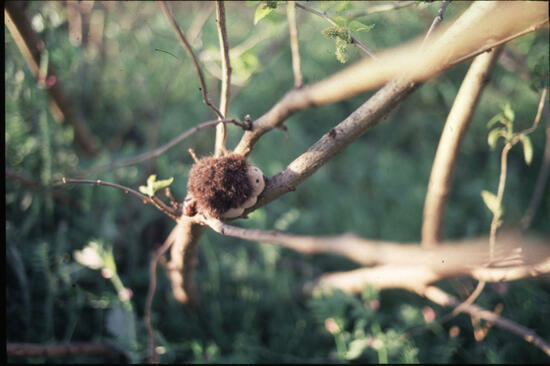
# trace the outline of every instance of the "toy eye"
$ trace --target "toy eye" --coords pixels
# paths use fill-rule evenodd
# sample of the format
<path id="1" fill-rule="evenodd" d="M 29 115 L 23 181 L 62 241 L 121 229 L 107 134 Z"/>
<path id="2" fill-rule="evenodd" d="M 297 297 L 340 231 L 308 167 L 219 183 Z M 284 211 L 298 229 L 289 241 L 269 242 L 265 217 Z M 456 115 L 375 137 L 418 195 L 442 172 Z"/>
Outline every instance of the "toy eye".
<path id="1" fill-rule="evenodd" d="M 259 179 L 256 179 L 256 183 L 259 183 Z"/>

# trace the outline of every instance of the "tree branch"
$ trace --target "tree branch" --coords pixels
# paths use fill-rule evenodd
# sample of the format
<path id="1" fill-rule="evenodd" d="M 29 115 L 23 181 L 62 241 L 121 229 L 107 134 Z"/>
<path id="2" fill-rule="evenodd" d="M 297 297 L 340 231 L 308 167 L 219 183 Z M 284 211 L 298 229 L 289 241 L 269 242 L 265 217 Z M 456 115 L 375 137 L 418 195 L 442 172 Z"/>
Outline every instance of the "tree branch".
<path id="1" fill-rule="evenodd" d="M 475 2 L 449 27 L 445 31 L 437 30 L 441 35 L 422 50 L 419 49 L 419 41 L 414 41 L 379 55 L 379 60 L 368 59 L 360 61 L 325 79 L 310 85 L 306 85 L 298 90 L 294 89 L 288 92 L 266 113 L 253 123 L 252 130 L 245 133 L 234 152 L 248 155 L 261 136 L 268 131 L 279 126 L 290 116 L 300 110 L 349 98 L 382 85 L 396 78 L 403 78 L 418 82 L 424 81 L 440 73 L 456 64 L 458 60 L 465 60 L 491 48 L 503 40 L 507 41 L 531 31 L 548 22 L 547 13 L 547 3 L 513 3 Z M 522 22 L 517 21 L 517 12 L 522 12 Z M 402 63 L 405 58 L 408 63 Z"/>
<path id="2" fill-rule="evenodd" d="M 434 19 L 423 41 L 421 48 L 423 48 L 426 42 L 430 37 L 434 30 L 436 29 L 443 19 L 443 15 L 446 9 L 450 2 L 450 0 L 444 0 L 439 10 L 437 15 Z"/>
<path id="3" fill-rule="evenodd" d="M 550 171 L 550 120 L 547 115 L 547 123 L 545 131 L 546 133 L 545 147 L 543 155 L 543 162 L 536 182 L 534 191 L 524 216 L 521 221 L 521 225 L 524 230 L 529 227 L 541 201 L 544 191 L 548 188 L 547 185 L 548 178 Z"/>
<path id="4" fill-rule="evenodd" d="M 171 259 L 167 266 L 169 271 L 169 276 L 172 286 L 173 296 L 180 302 L 194 305 L 198 304 L 199 298 L 199 294 L 194 279 L 194 275 L 195 269 L 198 264 L 197 250 L 200 239 L 205 230 L 205 226 L 199 224 L 193 219 L 183 215 L 179 220 L 178 225 L 173 229 L 176 231 L 173 244 L 171 248 Z"/>
<path id="5" fill-rule="evenodd" d="M 284 169 L 267 181 L 265 191 L 259 196 L 257 204 L 246 211 L 246 214 L 270 202 L 291 191 L 295 190 L 297 186 L 310 176 L 337 154 L 354 141 L 377 124 L 384 118 L 418 87 L 418 84 L 401 81 L 396 81 L 387 84 L 355 111 L 344 120 L 326 133 L 304 153 L 298 157 Z"/>
<path id="6" fill-rule="evenodd" d="M 322 13 L 316 10 L 297 2 L 295 2 L 296 6 L 304 10 L 321 17 L 334 26 L 340 26 L 336 22 L 331 19 L 325 12 Z M 358 39 L 351 35 L 351 43 L 353 44 L 362 51 L 369 56 L 376 59 L 374 52 L 364 45 Z"/>
<path id="7" fill-rule="evenodd" d="M 449 193 L 452 187 L 453 177 L 459 151 L 463 137 L 468 127 L 484 87 L 488 83 L 492 69 L 502 49 L 500 49 L 477 56 L 470 67 L 463 81 L 447 118 L 435 156 L 429 181 L 424 207 L 422 229 L 422 246 L 429 246 L 437 245 L 443 240 L 445 211 Z"/>
<path id="8" fill-rule="evenodd" d="M 145 203 L 149 203 L 153 205 L 158 209 L 173 219 L 177 221 L 178 214 L 174 208 L 169 207 L 157 197 L 150 197 L 139 192 L 131 188 L 117 184 L 104 181 L 99 179 L 95 180 L 79 179 L 67 178 L 63 177 L 60 182 L 54 183 L 53 186 L 64 184 L 90 184 L 106 186 L 118 189 L 123 191 L 127 194 L 129 193 L 141 199 Z"/>
<path id="9" fill-rule="evenodd" d="M 234 119 L 225 119 L 223 120 L 212 120 L 203 122 L 187 130 L 165 144 L 158 147 L 152 151 L 146 152 L 130 158 L 127 158 L 112 162 L 110 164 L 90 169 L 78 174 L 78 176 L 85 176 L 94 175 L 102 172 L 140 163 L 147 160 L 156 158 L 175 146 L 182 141 L 200 130 L 217 125 L 221 123 L 223 124 L 232 123 L 239 126 L 245 130 L 250 129 L 250 124 L 246 122 L 242 122 Z"/>
<path id="10" fill-rule="evenodd" d="M 550 357 L 550 344 L 540 337 L 532 330 L 527 328 L 508 319 L 502 317 L 492 312 L 486 310 L 478 306 L 471 304 L 463 307 L 461 311 L 469 314 L 473 317 L 481 318 L 491 322 L 496 326 L 509 331 L 520 336 L 528 342 L 533 344 L 538 347 Z M 460 305 L 460 301 L 434 286 L 429 286 L 417 292 L 421 295 L 442 306 L 458 307 Z"/>
<path id="11" fill-rule="evenodd" d="M 203 223 L 224 236 L 229 236 L 251 241 L 274 243 L 307 255 L 319 253 L 328 253 L 342 256 L 364 266 L 377 265 L 379 269 L 365 268 L 357 271 L 356 273 L 375 273 L 371 276 L 377 280 L 374 285 L 384 288 L 396 286 L 406 288 L 422 286 L 445 278 L 466 275 L 489 281 L 506 281 L 526 277 L 536 276 L 542 273 L 550 273 L 550 248 L 536 241 L 528 240 L 511 233 L 499 238 L 499 249 L 492 264 L 488 266 L 489 259 L 488 238 L 482 238 L 448 243 L 444 246 L 425 248 L 413 243 L 403 243 L 369 240 L 349 234 L 327 237 L 319 237 L 296 235 L 273 231 L 240 228 L 210 218 L 201 220 Z M 358 289 L 371 279 L 365 279 L 358 274 L 361 284 L 351 280 L 341 281 Z M 322 279 L 339 277 L 347 278 L 349 271 L 344 273 L 326 275 Z M 396 273 L 387 278 L 379 275 L 378 271 Z M 402 269 L 409 274 L 404 276 Z"/>
<path id="12" fill-rule="evenodd" d="M 148 291 L 146 299 L 144 314 L 145 321 L 149 340 L 148 345 L 149 363 L 158 363 L 158 355 L 156 351 L 156 344 L 154 330 L 152 323 L 152 306 L 157 284 L 157 274 L 156 269 L 159 259 L 161 258 L 174 242 L 177 231 L 173 230 L 163 244 L 154 254 L 150 262 L 150 278 Z"/>
<path id="13" fill-rule="evenodd" d="M 226 117 L 229 109 L 231 78 L 231 67 L 229 53 L 229 47 L 227 37 L 225 18 L 225 7 L 223 1 L 216 1 L 216 21 L 218 30 L 218 34 L 220 46 L 221 60 L 221 66 L 223 71 L 223 75 L 220 96 L 220 110 L 222 115 Z M 227 134 L 225 123 L 219 123 L 216 128 L 215 151 L 215 156 L 221 156 L 226 153 L 225 142 Z M 225 117 L 221 117 L 222 120 Z"/>
<path id="14" fill-rule="evenodd" d="M 296 10 L 295 12 L 296 5 L 296 1 L 289 1 L 287 8 L 287 15 L 289 27 L 290 41 L 292 60 L 292 65 L 294 77 L 294 87 L 299 88 L 302 86 L 303 80 L 301 69 L 301 65 L 299 47 L 298 35 L 298 31 L 296 23 Z"/>
<path id="15" fill-rule="evenodd" d="M 413 5 L 417 2 L 415 1 L 397 1 L 392 4 L 385 4 L 370 6 L 369 8 L 355 11 L 347 14 L 347 16 L 351 19 L 360 17 L 371 14 L 399 9 Z"/>
<path id="16" fill-rule="evenodd" d="M 209 107 L 217 114 L 220 119 L 224 119 L 224 115 L 211 103 L 208 97 L 207 90 L 203 74 L 200 66 L 196 57 L 193 52 L 191 47 L 177 23 L 173 16 L 169 10 L 165 1 L 161 0 L 160 4 L 163 11 L 174 28 L 182 44 L 187 52 L 192 59 L 193 63 L 198 75 L 201 86 L 201 90 L 203 98 L 204 103 Z"/>

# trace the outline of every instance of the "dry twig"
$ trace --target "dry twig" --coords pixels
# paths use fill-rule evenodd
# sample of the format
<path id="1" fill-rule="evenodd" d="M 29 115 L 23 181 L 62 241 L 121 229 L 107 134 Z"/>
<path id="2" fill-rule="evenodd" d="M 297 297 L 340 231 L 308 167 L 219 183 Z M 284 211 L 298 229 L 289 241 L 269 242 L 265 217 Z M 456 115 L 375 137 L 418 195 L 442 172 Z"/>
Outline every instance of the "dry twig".
<path id="1" fill-rule="evenodd" d="M 201 86 L 201 90 L 203 98 L 204 103 L 209 107 L 217 114 L 220 119 L 224 119 L 224 115 L 211 103 L 208 97 L 206 85 L 202 71 L 197 59 L 190 45 L 170 11 L 167 6 L 165 1 L 161 0 L 160 4 L 163 11 L 176 31 L 177 34 L 185 49 L 189 55 L 192 59 L 193 63 L 198 75 Z"/>
<path id="2" fill-rule="evenodd" d="M 99 179 L 95 180 L 79 179 L 67 178 L 63 177 L 60 182 L 53 183 L 54 185 L 69 184 L 89 184 L 106 186 L 118 189 L 123 191 L 127 194 L 129 193 L 141 199 L 143 203 L 150 203 L 158 209 L 173 219 L 177 221 L 178 216 L 176 210 L 173 208 L 168 206 L 157 197 L 150 197 L 143 194 L 131 188 L 117 184 L 104 181 Z"/>
<path id="3" fill-rule="evenodd" d="M 227 38 L 227 34 L 225 18 L 225 6 L 223 1 L 216 1 L 216 20 L 220 45 L 221 59 L 221 66 L 223 71 L 223 75 L 220 96 L 220 110 L 223 117 L 219 118 L 223 120 L 228 115 L 230 97 L 231 77 L 231 67 L 229 53 L 229 47 Z M 226 153 L 225 142 L 227 134 L 225 123 L 219 123 L 216 128 L 215 149 L 215 156 L 221 156 Z"/>
<path id="4" fill-rule="evenodd" d="M 472 304 L 462 306 L 461 311 L 469 314 L 473 317 L 484 319 L 491 322 L 496 326 L 507 330 L 522 337 L 526 341 L 531 343 L 538 347 L 550 357 L 550 344 L 539 336 L 532 330 L 522 326 L 508 319 L 502 317 L 494 313 Z M 435 286 L 429 286 L 417 292 L 421 295 L 442 306 L 450 306 L 458 308 L 461 305 L 459 300 L 449 295 Z"/>
<path id="5" fill-rule="evenodd" d="M 292 65 L 294 77 L 294 87 L 299 88 L 302 86 L 303 80 L 301 69 L 300 53 L 299 49 L 298 32 L 296 21 L 296 1 L 289 1 L 287 8 L 287 15 L 289 27 L 290 41 L 292 60 Z"/>
<path id="6" fill-rule="evenodd" d="M 423 48 L 425 44 L 430 37 L 431 35 L 441 22 L 443 19 L 443 15 L 446 9 L 450 2 L 450 0 L 444 0 L 439 10 L 437 15 L 434 19 L 423 41 L 421 48 Z"/>
<path id="7" fill-rule="evenodd" d="M 140 163 L 147 160 L 156 158 L 175 146 L 182 141 L 200 130 L 214 126 L 215 126 L 221 123 L 223 124 L 232 123 L 239 126 L 247 131 L 250 127 L 249 123 L 240 121 L 233 119 L 225 119 L 223 120 L 212 120 L 203 122 L 187 130 L 165 144 L 151 151 L 143 153 L 133 157 L 119 160 L 106 165 L 91 169 L 78 174 L 79 176 L 88 175 L 93 175 L 102 172 Z"/>

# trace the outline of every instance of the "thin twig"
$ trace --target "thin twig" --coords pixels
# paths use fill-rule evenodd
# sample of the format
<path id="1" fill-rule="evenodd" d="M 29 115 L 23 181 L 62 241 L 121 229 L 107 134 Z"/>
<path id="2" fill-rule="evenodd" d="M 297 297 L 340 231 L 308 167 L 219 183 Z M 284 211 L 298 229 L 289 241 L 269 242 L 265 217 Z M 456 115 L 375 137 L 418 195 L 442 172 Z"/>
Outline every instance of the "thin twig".
<path id="1" fill-rule="evenodd" d="M 235 119 L 226 119 L 222 120 L 212 120 L 203 122 L 187 130 L 165 144 L 151 151 L 143 153 L 133 157 L 119 160 L 106 165 L 90 169 L 79 174 L 79 176 L 86 175 L 94 175 L 103 172 L 139 163 L 151 159 L 156 158 L 175 146 L 180 142 L 202 129 L 214 126 L 220 123 L 224 124 L 231 123 L 235 124 L 241 127 L 245 130 L 247 130 L 251 127 L 249 123 L 239 121 Z"/>
<path id="2" fill-rule="evenodd" d="M 538 125 L 541 116 L 546 94 L 546 89 L 544 89 L 542 93 L 535 119 L 532 126 L 514 135 L 514 136 L 504 147 L 501 154 L 501 168 L 495 207 L 501 208 L 506 182 L 507 172 L 507 156 L 512 147 L 519 142 L 520 136 L 532 133 Z M 490 265 L 494 260 L 494 255 L 496 243 L 496 233 L 501 221 L 501 214 L 493 213 L 493 217 L 491 222 L 489 242 L 489 261 L 487 265 Z M 481 293 L 485 286 L 486 281 L 479 281 L 476 288 L 468 298 L 453 311 L 453 314 L 457 314 L 462 311 L 463 308 L 473 303 Z"/>
<path id="3" fill-rule="evenodd" d="M 227 116 L 229 108 L 231 80 L 231 67 L 229 53 L 229 47 L 228 43 L 225 16 L 225 9 L 224 2 L 218 0 L 216 3 L 216 22 L 218 30 L 218 36 L 220 45 L 221 61 L 221 66 L 223 75 L 222 80 L 220 96 L 220 110 L 222 115 Z M 226 152 L 225 142 L 227 134 L 226 125 L 223 123 L 219 123 L 216 128 L 215 149 L 215 156 L 223 156 Z M 220 117 L 220 119 L 224 119 L 224 117 Z"/>
<path id="4" fill-rule="evenodd" d="M 287 8 L 287 15 L 289 27 L 290 41 L 292 60 L 292 65 L 294 77 L 294 84 L 295 88 L 300 88 L 303 83 L 303 79 L 301 69 L 300 53 L 299 49 L 298 32 L 296 21 L 296 10 L 295 12 L 296 5 L 295 1 L 289 1 Z"/>
<path id="5" fill-rule="evenodd" d="M 76 179 L 63 177 L 60 182 L 57 182 L 52 185 L 73 184 L 90 184 L 106 186 L 118 189 L 123 191 L 127 194 L 129 193 L 141 199 L 145 203 L 149 203 L 153 205 L 158 209 L 173 219 L 177 221 L 177 214 L 173 208 L 167 206 L 166 204 L 156 197 L 150 197 L 143 194 L 131 188 L 114 183 L 112 183 L 101 180 Z"/>
<path id="6" fill-rule="evenodd" d="M 156 351 L 154 328 L 152 324 L 151 314 L 152 310 L 152 305 L 157 284 L 157 275 L 156 268 L 160 258 L 161 258 L 174 242 L 174 238 L 177 233 L 174 229 L 170 234 L 161 247 L 159 247 L 152 257 L 150 264 L 150 278 L 148 291 L 146 299 L 144 314 L 149 340 L 148 344 L 149 354 L 149 363 L 158 363 L 158 355 Z"/>
<path id="7" fill-rule="evenodd" d="M 540 203 L 545 189 L 547 189 L 547 182 L 550 171 L 550 120 L 547 116 L 546 137 L 545 146 L 542 165 L 536 182 L 534 191 L 527 209 L 524 216 L 521 221 L 522 230 L 525 230 L 529 227 Z M 544 92 L 548 91 L 545 87 Z"/>
<path id="8" fill-rule="evenodd" d="M 339 26 L 335 21 L 324 12 L 320 12 L 316 10 L 301 4 L 302 3 L 295 2 L 296 6 L 304 10 L 321 17 L 334 26 Z M 357 47 L 372 58 L 376 59 L 374 52 L 364 45 L 358 39 L 351 35 L 351 43 Z"/>
<path id="9" fill-rule="evenodd" d="M 542 21 L 514 34 L 492 43 L 488 45 L 485 45 L 479 49 L 472 52 L 464 56 L 462 56 L 450 62 L 448 65 L 449 68 L 462 62 L 470 59 L 482 53 L 495 47 L 499 46 L 524 35 L 535 31 L 542 27 L 550 21 L 546 19 Z"/>
<path id="10" fill-rule="evenodd" d="M 209 107 L 217 114 L 219 118 L 224 119 L 224 115 L 211 103 L 208 97 L 206 85 L 202 71 L 197 59 L 193 52 L 191 47 L 173 16 L 169 10 L 165 1 L 161 0 L 160 3 L 162 9 L 177 33 L 179 38 L 188 54 L 192 59 L 200 81 L 202 94 L 204 103 Z"/>
<path id="11" fill-rule="evenodd" d="M 481 318 L 494 323 L 495 326 L 511 331 L 511 332 L 520 336 L 528 342 L 533 344 L 541 349 L 546 354 L 550 357 L 550 344 L 539 336 L 532 330 L 525 327 L 511 320 L 502 317 L 492 312 L 491 312 L 472 304 L 462 306 L 461 311 L 469 314 L 472 316 Z M 461 306 L 460 301 L 434 286 L 430 286 L 418 292 L 419 294 L 442 306 L 450 306 L 457 307 Z"/>
<path id="12" fill-rule="evenodd" d="M 548 88 L 544 88 L 541 93 L 540 97 L 537 111 L 536 116 L 532 125 L 532 126 L 520 132 L 519 134 L 524 134 L 526 135 L 531 133 L 537 128 L 541 118 L 543 109 L 546 99 L 547 92 Z"/>
<path id="13" fill-rule="evenodd" d="M 394 10 L 399 9 L 413 5 L 417 2 L 415 1 L 401 1 L 391 4 L 385 4 L 372 6 L 366 9 L 359 10 L 346 14 L 351 19 L 356 18 L 376 13 Z"/>
<path id="14" fill-rule="evenodd" d="M 430 37 L 433 32 L 439 25 L 443 19 L 443 15 L 446 9 L 450 2 L 449 0 L 444 0 L 446 1 L 443 1 L 437 15 L 434 19 L 422 43 L 421 48 L 423 48 L 426 42 Z"/>

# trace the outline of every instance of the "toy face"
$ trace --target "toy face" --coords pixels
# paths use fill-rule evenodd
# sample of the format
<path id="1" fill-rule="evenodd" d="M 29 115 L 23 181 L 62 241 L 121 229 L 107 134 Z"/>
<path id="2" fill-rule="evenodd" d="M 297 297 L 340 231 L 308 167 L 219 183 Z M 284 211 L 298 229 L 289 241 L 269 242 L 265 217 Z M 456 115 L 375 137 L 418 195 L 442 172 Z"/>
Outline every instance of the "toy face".
<path id="1" fill-rule="evenodd" d="M 234 218 L 242 215 L 245 209 L 253 206 L 257 202 L 257 198 L 263 191 L 265 187 L 265 182 L 262 171 L 258 168 L 252 165 L 249 165 L 247 172 L 249 180 L 251 184 L 252 188 L 252 192 L 249 198 L 240 205 L 239 207 L 230 209 L 223 214 L 223 218 Z"/>
<path id="2" fill-rule="evenodd" d="M 258 168 L 252 165 L 250 165 L 248 169 L 248 174 L 250 181 L 251 184 L 253 188 L 253 191 L 251 196 L 256 196 L 256 197 L 263 191 L 265 187 L 265 183 L 262 171 Z M 251 206 L 246 206 L 249 207 Z"/>

